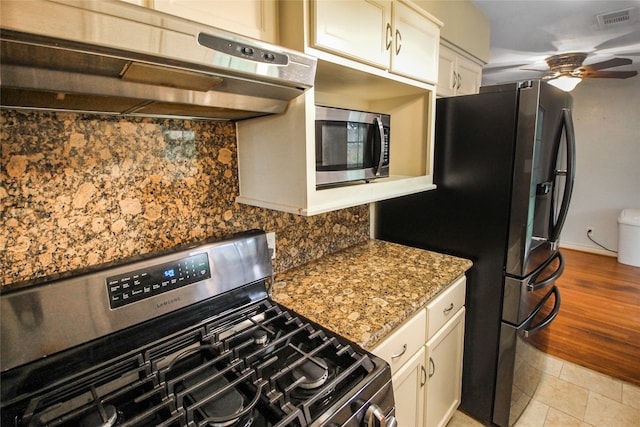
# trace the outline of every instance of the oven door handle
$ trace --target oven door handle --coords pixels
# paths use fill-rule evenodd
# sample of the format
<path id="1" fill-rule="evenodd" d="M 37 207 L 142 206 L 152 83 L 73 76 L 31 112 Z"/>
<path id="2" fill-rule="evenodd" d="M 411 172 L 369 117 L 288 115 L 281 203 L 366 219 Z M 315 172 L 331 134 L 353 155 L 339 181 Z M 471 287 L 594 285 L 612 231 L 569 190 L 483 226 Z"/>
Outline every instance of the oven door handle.
<path id="1" fill-rule="evenodd" d="M 548 316 L 533 327 L 527 328 L 523 330 L 523 334 L 525 338 L 526 338 L 535 333 L 546 327 L 555 319 L 559 312 L 561 301 L 560 292 L 557 286 L 553 286 L 552 290 L 543 298 L 538 306 L 528 318 L 525 323 L 529 321 L 536 315 L 537 315 L 550 297 L 553 294 L 555 298 L 555 302 L 554 307 Z"/>
<path id="2" fill-rule="evenodd" d="M 559 278 L 562 274 L 564 270 L 565 264 L 563 256 L 560 251 L 557 251 L 552 257 L 539 268 L 537 272 L 533 274 L 531 279 L 527 285 L 527 291 L 532 292 L 536 291 L 545 287 L 549 285 Z M 559 260 L 559 264 L 556 270 L 549 276 L 540 282 L 536 281 L 549 264 L 557 258 Z"/>

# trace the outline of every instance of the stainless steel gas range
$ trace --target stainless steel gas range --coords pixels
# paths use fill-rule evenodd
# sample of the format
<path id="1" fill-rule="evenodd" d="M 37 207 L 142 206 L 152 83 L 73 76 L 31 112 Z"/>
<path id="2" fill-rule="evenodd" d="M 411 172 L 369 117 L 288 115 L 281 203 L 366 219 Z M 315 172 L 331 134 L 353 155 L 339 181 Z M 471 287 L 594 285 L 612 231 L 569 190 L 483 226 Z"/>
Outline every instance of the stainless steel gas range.
<path id="1" fill-rule="evenodd" d="M 10 290 L 1 294 L 1 421 L 3 426 L 348 426 L 395 426 L 393 393 L 389 365 L 354 344 L 270 300 L 266 290 L 272 280 L 272 268 L 264 232 L 252 231 L 222 239 L 47 283 Z"/>

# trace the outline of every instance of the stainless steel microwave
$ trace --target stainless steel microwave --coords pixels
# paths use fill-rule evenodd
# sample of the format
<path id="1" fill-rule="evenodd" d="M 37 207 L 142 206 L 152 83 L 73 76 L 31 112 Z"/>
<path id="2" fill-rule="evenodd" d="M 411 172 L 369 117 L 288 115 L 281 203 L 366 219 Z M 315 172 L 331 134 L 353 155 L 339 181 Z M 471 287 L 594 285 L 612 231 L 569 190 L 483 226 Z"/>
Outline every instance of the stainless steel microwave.
<path id="1" fill-rule="evenodd" d="M 316 106 L 315 130 L 316 182 L 316 187 L 332 186 L 376 179 L 389 176 L 390 115 L 384 114 L 320 106 Z"/>

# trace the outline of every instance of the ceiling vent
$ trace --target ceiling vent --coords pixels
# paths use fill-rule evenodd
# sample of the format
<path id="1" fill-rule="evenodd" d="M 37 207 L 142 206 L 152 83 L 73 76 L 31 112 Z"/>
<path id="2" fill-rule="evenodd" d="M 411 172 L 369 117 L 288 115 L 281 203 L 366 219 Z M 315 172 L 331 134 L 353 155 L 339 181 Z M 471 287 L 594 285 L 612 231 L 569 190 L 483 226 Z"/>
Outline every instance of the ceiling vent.
<path id="1" fill-rule="evenodd" d="M 629 25 L 636 21 L 636 8 L 629 8 L 617 11 L 604 13 L 596 15 L 598 30 L 606 29 L 616 27 Z"/>

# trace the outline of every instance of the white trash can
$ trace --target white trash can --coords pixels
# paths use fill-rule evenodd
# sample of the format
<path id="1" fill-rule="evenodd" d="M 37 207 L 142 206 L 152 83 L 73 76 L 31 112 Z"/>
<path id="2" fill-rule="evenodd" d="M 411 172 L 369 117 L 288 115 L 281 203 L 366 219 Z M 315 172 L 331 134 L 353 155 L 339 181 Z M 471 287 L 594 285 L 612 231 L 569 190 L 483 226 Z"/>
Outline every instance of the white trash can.
<path id="1" fill-rule="evenodd" d="M 623 209 L 618 218 L 618 254 L 617 258 L 619 263 L 640 267 L 640 209 Z"/>

